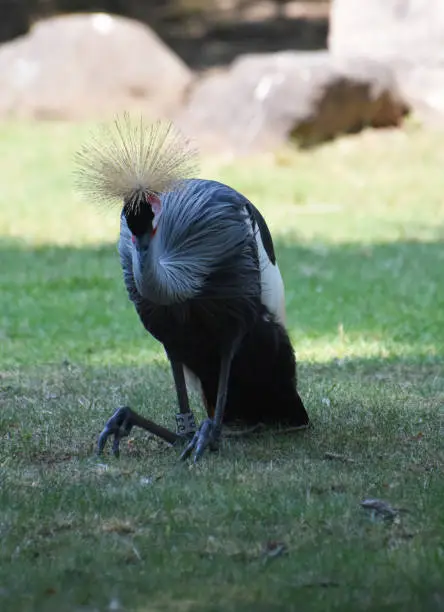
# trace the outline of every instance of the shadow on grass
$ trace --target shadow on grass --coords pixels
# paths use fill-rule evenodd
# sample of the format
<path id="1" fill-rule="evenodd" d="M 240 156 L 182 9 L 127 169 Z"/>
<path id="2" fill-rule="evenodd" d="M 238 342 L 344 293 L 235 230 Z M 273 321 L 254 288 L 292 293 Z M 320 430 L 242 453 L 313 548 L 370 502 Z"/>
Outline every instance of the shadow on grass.
<path id="1" fill-rule="evenodd" d="M 286 286 L 288 324 L 298 355 L 316 355 L 317 362 L 333 357 L 337 346 L 343 354 L 368 356 L 367 348 L 372 346 L 372 353 L 395 358 L 436 358 L 444 355 L 444 290 L 442 280 L 444 243 L 399 242 L 390 244 L 324 246 L 302 246 L 292 243 L 277 243 L 279 264 Z M 139 363 L 161 352 L 158 344 L 145 333 L 125 292 L 115 245 L 83 248 L 47 247 L 33 249 L 15 243 L 0 246 L 0 336 L 2 340 L 1 367 L 59 362 L 65 359 L 78 363 L 109 364 Z"/>
<path id="2" fill-rule="evenodd" d="M 440 274 L 444 263 L 444 247 L 442 243 L 397 242 L 390 244 L 324 246 L 305 248 L 292 245 L 278 245 L 279 259 L 286 286 L 287 307 L 290 327 L 295 328 L 298 335 L 320 338 L 336 333 L 339 325 L 341 334 L 364 334 L 383 344 L 387 341 L 403 343 L 412 349 L 412 353 L 423 354 L 425 346 L 434 346 L 442 352 L 444 345 L 444 289 Z"/>
<path id="3" fill-rule="evenodd" d="M 444 244 L 399 242 L 395 244 L 322 246 L 277 243 L 280 264 L 287 287 L 289 324 L 298 354 L 316 356 L 317 364 L 300 357 L 300 390 L 314 425 L 309 431 L 287 437 L 266 434 L 246 441 L 226 441 L 220 454 L 207 456 L 198 470 L 177 464 L 177 452 L 139 432 L 123 447 L 121 462 L 98 462 L 92 457 L 98 432 L 117 405 L 127 404 L 171 427 L 176 409 L 173 382 L 166 363 L 154 360 L 160 349 L 144 331 L 125 295 L 115 246 L 76 249 L 50 247 L 31 249 L 12 243 L 0 246 L 0 444 L 1 488 L 0 609 L 9 610 L 112 609 L 121 601 L 121 609 L 151 609 L 260 610 L 437 610 L 442 607 L 443 467 L 442 431 L 444 412 L 442 263 Z M 381 524 L 366 516 L 358 503 L 365 497 L 380 497 L 408 511 L 399 521 Z M 327 358 L 324 346 L 338 346 L 337 337 L 350 352 L 347 359 Z M 283 556 L 263 555 L 269 542 L 284 542 Z M 389 356 L 369 359 L 367 349 L 371 342 L 379 344 Z"/>
<path id="4" fill-rule="evenodd" d="M 439 402 L 443 402 L 444 302 L 442 283 L 443 243 L 401 243 L 373 245 L 307 246 L 277 243 L 280 265 L 286 283 L 288 319 L 299 361 L 300 390 L 314 424 L 312 432 L 297 437 L 302 440 L 301 453 L 316 454 L 327 449 L 366 453 L 374 452 L 375 443 L 383 447 L 391 433 L 375 442 L 377 431 L 407 430 L 411 436 L 421 428 L 419 415 L 429 414 L 434 427 L 438 428 Z M 115 246 L 75 248 L 44 247 L 35 250 L 12 243 L 1 248 L 0 305 L 0 333 L 2 338 L 1 383 L 2 430 L 21 455 L 29 434 L 30 454 L 45 457 L 91 456 L 99 429 L 117 406 L 128 404 L 168 426 L 174 427 L 175 397 L 172 379 L 163 357 L 162 347 L 145 333 L 124 290 Z M 380 346 L 379 358 L 366 356 L 367 347 Z M 151 452 L 143 443 L 128 450 L 144 455 Z M 303 357 L 308 354 L 316 356 L 315 363 Z M 341 350 L 342 358 L 335 356 L 335 346 Z M 257 447 L 263 457 L 262 441 Z"/>
<path id="5" fill-rule="evenodd" d="M 424 398 L 413 388 L 405 388 L 407 365 L 379 363 L 378 368 L 391 373 L 390 385 L 378 379 L 374 361 L 360 360 L 349 365 L 328 364 L 301 367 L 301 387 L 313 420 L 313 429 L 289 436 L 264 434 L 244 440 L 225 440 L 220 453 L 207 455 L 197 470 L 178 462 L 178 452 L 139 431 L 123 445 L 120 461 L 92 457 L 97 434 L 112 410 L 124 400 L 171 426 L 175 410 L 173 384 L 166 366 L 101 368 L 66 366 L 13 372 L 0 380 L 4 388 L 0 396 L 0 462 L 4 470 L 0 501 L 5 528 L 1 557 L 2 596 L 7 610 L 30 609 L 16 606 L 25 596 L 40 603 L 31 609 L 66 609 L 63 603 L 101 604 L 103 610 L 115 592 L 130 610 L 138 600 L 162 601 L 166 592 L 173 602 L 155 609 L 174 610 L 197 591 L 205 609 L 210 610 L 216 588 L 227 602 L 222 609 L 249 610 L 277 610 L 310 609 L 359 610 L 362 598 L 385 601 L 394 595 L 406 603 L 392 609 L 407 609 L 415 596 L 414 610 L 431 610 L 429 598 L 442 583 L 441 562 L 437 552 L 442 532 L 442 473 L 444 466 L 439 429 L 438 399 L 444 397 L 444 375 L 436 367 L 414 366 Z M 358 504 L 365 497 L 381 497 L 408 511 L 399 522 L 370 521 Z M 278 560 L 264 555 L 268 542 L 284 542 L 285 554 Z M 265 605 L 244 603 L 244 591 Z M 409 591 L 404 595 L 406 576 Z"/>
<path id="6" fill-rule="evenodd" d="M 311 419 L 311 427 L 306 431 L 284 434 L 269 430 L 243 438 L 228 438 L 224 444 L 223 461 L 235 461 L 247 457 L 253 461 L 272 461 L 276 451 L 281 459 L 297 456 L 321 461 L 327 451 L 348 455 L 356 460 L 363 460 L 377 453 L 381 455 L 402 453 L 419 432 L 434 444 L 425 452 L 424 460 L 428 465 L 444 460 L 444 455 L 439 460 L 439 433 L 444 415 L 444 377 L 442 360 L 434 363 L 376 359 L 351 359 L 344 362 L 335 360 L 319 364 L 299 364 L 299 389 Z M 176 397 L 172 377 L 167 363 L 154 360 L 147 364 L 136 366 L 104 367 L 78 366 L 70 364 L 14 369 L 0 374 L 0 460 L 9 456 L 28 459 L 31 463 L 54 464 L 93 456 L 98 436 L 105 422 L 118 406 L 129 405 L 146 416 L 170 428 L 175 429 Z M 130 442 L 122 444 L 122 453 L 126 458 L 147 459 L 170 466 L 174 458 L 164 455 L 169 446 L 140 430 L 133 430 Z M 190 402 L 199 421 L 205 416 L 200 398 L 192 393 Z M 395 448 L 398 441 L 402 446 Z"/>
<path id="7" fill-rule="evenodd" d="M 55 610 L 70 609 L 105 609 L 117 598 L 129 609 L 160 601 L 156 609 L 175 610 L 198 594 L 201 609 L 271 610 L 349 610 L 379 609 L 390 599 L 402 603 L 392 609 L 439 610 L 431 605 L 442 584 L 440 544 L 442 534 L 443 470 L 442 432 L 444 400 L 443 361 L 423 361 L 418 343 L 418 352 L 407 359 L 351 359 L 299 364 L 300 389 L 313 423 L 312 429 L 292 435 L 263 434 L 239 440 L 225 439 L 220 453 L 207 455 L 197 470 L 178 462 L 178 452 L 140 431 L 122 444 L 121 461 L 93 458 L 98 433 L 116 406 L 127 404 L 172 428 L 176 409 L 173 382 L 167 364 L 153 360 L 135 365 L 101 366 L 65 364 L 28 366 L 0 372 L 0 463 L 3 471 L 0 498 L 4 529 L 0 568 L 2 610 L 32 609 Z M 29 264 L 23 277 L 33 277 L 33 289 L 26 282 L 23 291 L 53 286 L 52 302 L 65 305 L 73 298 L 78 312 L 83 299 L 89 305 L 95 290 L 105 305 L 119 302 L 120 278 L 114 277 L 115 253 L 107 248 L 98 251 L 44 250 L 35 259 L 29 252 L 16 255 L 10 271 L 19 280 L 17 262 Z M 407 511 L 398 521 L 381 523 L 366 516 L 358 503 L 365 497 L 380 497 Z M 278 559 L 264 553 L 275 542 L 284 542 L 284 554 Z M 67 276 L 55 273 L 61 262 L 74 266 Z M 104 272 L 94 283 L 95 265 Z M 224 606 L 212 607 L 216 593 Z M 284 260 L 293 253 L 280 248 Z M 91 262 L 81 275 L 76 269 Z M 70 292 L 59 292 L 65 281 Z M 308 255 L 303 249 L 296 249 L 298 256 Z M 84 319 L 85 334 L 92 333 Z M 127 321 L 138 328 L 136 319 Z"/>

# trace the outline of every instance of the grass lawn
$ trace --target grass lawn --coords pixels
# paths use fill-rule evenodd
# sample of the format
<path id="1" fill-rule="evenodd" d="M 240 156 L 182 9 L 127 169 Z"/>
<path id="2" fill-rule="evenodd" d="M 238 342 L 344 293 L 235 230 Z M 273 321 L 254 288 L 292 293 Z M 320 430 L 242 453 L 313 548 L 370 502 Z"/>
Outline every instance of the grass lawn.
<path id="1" fill-rule="evenodd" d="M 119 211 L 101 211 L 85 203 L 72 190 L 73 154 L 88 133 L 86 126 L 23 123 L 0 125 L 0 506 L 0 611 L 211 611 L 444 610 L 444 151 L 442 135 L 423 132 L 411 124 L 404 131 L 370 132 L 343 139 L 310 152 L 291 152 L 234 162 L 221 159 L 204 160 L 200 175 L 222 180 L 244 192 L 262 210 L 273 231 L 287 291 L 288 323 L 298 358 L 300 389 L 313 423 L 311 430 L 291 435 L 261 434 L 246 440 L 226 439 L 219 455 L 207 455 L 198 467 L 177 463 L 178 451 L 138 431 L 122 448 L 121 460 L 94 458 L 94 447 L 99 429 L 118 405 L 126 404 L 173 427 L 176 394 L 161 348 L 145 333 L 124 291 L 116 248 Z M 381 520 L 359 506 L 368 497 L 382 498 L 401 510 L 393 520 Z M 198 414 L 203 415 L 197 399 L 192 398 Z"/>

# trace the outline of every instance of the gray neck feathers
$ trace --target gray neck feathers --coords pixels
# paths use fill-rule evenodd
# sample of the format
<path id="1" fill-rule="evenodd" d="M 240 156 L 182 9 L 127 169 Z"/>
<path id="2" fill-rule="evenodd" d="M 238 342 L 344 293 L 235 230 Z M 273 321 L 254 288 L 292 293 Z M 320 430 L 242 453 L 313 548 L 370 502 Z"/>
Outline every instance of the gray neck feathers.
<path id="1" fill-rule="evenodd" d="M 241 196 L 229 188 L 211 181 L 190 180 L 183 189 L 164 194 L 162 198 L 162 211 L 156 233 L 144 251 L 137 252 L 131 241 L 131 234 L 123 217 L 119 249 L 126 281 L 132 275 L 135 287 L 142 298 L 159 305 L 168 305 L 183 302 L 192 298 L 230 298 L 256 296 L 260 290 L 256 248 L 253 234 Z"/>

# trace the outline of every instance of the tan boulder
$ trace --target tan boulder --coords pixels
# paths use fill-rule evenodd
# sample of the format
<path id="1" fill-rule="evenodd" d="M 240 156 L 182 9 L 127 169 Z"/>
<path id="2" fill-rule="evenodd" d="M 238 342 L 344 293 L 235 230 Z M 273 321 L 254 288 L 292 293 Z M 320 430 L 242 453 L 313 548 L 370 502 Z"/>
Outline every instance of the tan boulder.
<path id="1" fill-rule="evenodd" d="M 403 98 L 419 115 L 428 120 L 444 120 L 444 0 L 332 0 L 329 42 L 330 51 L 337 59 L 352 58 L 365 58 L 383 63 L 395 74 L 398 90 Z"/>
<path id="2" fill-rule="evenodd" d="M 106 14 L 77 14 L 48 19 L 37 23 L 27 35 L 0 46 L 0 116 L 22 116 L 44 118 L 97 118 L 123 110 L 139 110 L 152 117 L 169 116 L 180 106 L 186 89 L 192 81 L 192 73 L 182 61 L 147 27 L 136 21 Z"/>
<path id="3" fill-rule="evenodd" d="M 400 123 L 405 109 L 399 102 L 390 70 L 376 63 L 366 60 L 343 62 L 335 62 L 328 52 L 282 52 L 268 54 L 243 56 L 234 62 L 230 69 L 210 75 L 198 82 L 191 91 L 186 107 L 179 117 L 179 124 L 205 148 L 227 149 L 237 152 L 274 148 L 292 137 L 303 146 L 309 146 L 345 133 L 354 132 L 368 126 L 394 126 Z"/>

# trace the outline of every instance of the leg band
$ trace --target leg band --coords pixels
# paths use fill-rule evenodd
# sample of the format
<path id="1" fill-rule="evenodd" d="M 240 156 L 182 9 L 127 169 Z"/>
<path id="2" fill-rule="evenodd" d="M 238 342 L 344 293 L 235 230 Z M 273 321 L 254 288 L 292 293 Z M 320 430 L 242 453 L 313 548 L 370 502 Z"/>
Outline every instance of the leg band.
<path id="1" fill-rule="evenodd" d="M 196 431 L 196 426 L 193 412 L 188 412 L 186 413 L 180 413 L 176 414 L 176 428 L 178 435 L 183 435 L 194 434 Z"/>

